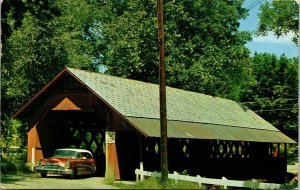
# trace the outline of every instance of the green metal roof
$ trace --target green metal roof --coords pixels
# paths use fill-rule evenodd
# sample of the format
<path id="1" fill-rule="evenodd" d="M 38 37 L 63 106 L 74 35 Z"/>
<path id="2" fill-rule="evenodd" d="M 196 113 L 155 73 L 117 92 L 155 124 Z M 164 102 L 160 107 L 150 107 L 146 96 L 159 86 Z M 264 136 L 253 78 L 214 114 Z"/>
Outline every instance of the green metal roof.
<path id="1" fill-rule="evenodd" d="M 271 142 L 294 143 L 294 141 L 283 134 L 277 129 L 258 115 L 246 107 L 234 101 L 183 90 L 169 87 L 166 88 L 167 100 L 168 137 L 186 138 L 213 139 L 248 141 Z M 117 111 L 135 127 L 148 136 L 159 137 L 159 89 L 158 85 L 134 80 L 69 68 L 66 69 L 98 96 Z"/>

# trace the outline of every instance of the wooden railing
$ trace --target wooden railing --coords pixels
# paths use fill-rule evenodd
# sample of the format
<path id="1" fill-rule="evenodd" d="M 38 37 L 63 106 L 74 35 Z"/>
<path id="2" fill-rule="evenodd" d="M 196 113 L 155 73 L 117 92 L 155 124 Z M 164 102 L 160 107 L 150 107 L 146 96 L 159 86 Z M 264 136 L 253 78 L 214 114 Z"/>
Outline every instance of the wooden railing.
<path id="1" fill-rule="evenodd" d="M 239 187 L 255 189 L 279 189 L 281 188 L 281 184 L 270 183 L 260 182 L 254 179 L 248 181 L 228 180 L 227 178 L 223 177 L 220 179 L 207 178 L 199 176 L 200 175 L 194 176 L 181 175 L 176 172 L 172 173 L 174 174 L 168 174 L 168 178 L 170 179 L 174 179 L 177 184 L 177 180 L 188 181 L 198 183 L 200 189 L 202 186 L 202 184 L 206 184 L 223 186 L 224 189 L 227 189 L 227 187 Z M 135 172 L 137 181 L 143 181 L 144 177 L 144 176 L 153 177 L 157 177 L 157 178 L 161 177 L 161 173 L 155 172 L 144 171 L 136 168 Z"/>

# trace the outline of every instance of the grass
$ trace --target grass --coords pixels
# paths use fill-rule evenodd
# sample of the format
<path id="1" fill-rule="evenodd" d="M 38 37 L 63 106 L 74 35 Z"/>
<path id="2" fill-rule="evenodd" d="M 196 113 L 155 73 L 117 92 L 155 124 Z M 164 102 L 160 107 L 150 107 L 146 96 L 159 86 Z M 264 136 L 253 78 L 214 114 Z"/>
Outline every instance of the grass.
<path id="1" fill-rule="evenodd" d="M 29 167 L 24 163 L 14 163 L 10 161 L 5 163 L 0 163 L 1 168 L 0 172 L 1 170 L 1 175 L 8 174 L 14 174 L 21 173 L 28 174 L 33 173 Z"/>
<path id="2" fill-rule="evenodd" d="M 295 181 L 292 181 L 283 185 L 282 189 L 293 190 L 291 189 L 296 189 L 298 186 L 298 180 L 293 180 Z"/>
<path id="3" fill-rule="evenodd" d="M 15 183 L 17 182 L 39 177 L 39 175 L 35 173 L 26 173 L 18 172 L 14 174 L 1 175 L 0 180 L 1 183 L 6 184 L 10 184 Z"/>
<path id="4" fill-rule="evenodd" d="M 108 181 L 108 184 L 119 188 L 122 189 L 199 189 L 199 188 L 198 184 L 191 182 L 181 181 L 177 181 L 177 183 L 175 183 L 175 180 L 171 180 L 169 179 L 163 184 L 160 183 L 160 178 L 151 178 L 151 177 L 146 179 L 142 182 L 138 182 L 131 184 L 120 182 Z"/>

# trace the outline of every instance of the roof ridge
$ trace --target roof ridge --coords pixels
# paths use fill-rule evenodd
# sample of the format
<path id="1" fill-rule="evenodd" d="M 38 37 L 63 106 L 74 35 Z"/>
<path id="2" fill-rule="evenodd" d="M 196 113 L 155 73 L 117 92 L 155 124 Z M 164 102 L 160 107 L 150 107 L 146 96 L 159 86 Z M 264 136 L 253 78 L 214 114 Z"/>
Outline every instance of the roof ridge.
<path id="1" fill-rule="evenodd" d="M 137 83 L 143 83 L 156 86 L 159 87 L 159 84 L 154 83 L 145 81 L 141 81 L 141 80 L 134 79 L 118 76 L 113 75 L 104 73 L 93 72 L 93 71 L 77 69 L 77 68 L 66 67 L 69 71 L 72 70 L 76 70 L 80 72 L 84 72 L 92 74 L 101 75 L 109 77 L 117 78 L 120 79 L 133 81 Z M 166 88 L 172 89 L 178 91 L 182 91 L 188 93 L 196 94 L 208 97 L 220 99 L 226 101 L 230 101 L 238 103 L 240 103 L 240 102 L 233 100 L 221 97 L 210 95 L 199 92 L 187 90 L 176 87 L 168 86 L 166 84 Z"/>
<path id="2" fill-rule="evenodd" d="M 159 85 L 154 83 L 143 81 L 142 81 L 135 79 L 128 78 L 124 77 L 118 76 L 113 75 L 104 73 L 100 73 L 87 70 L 83 70 L 74 68 L 66 67 L 68 70 L 71 69 L 76 70 L 81 72 L 85 72 L 93 74 L 97 74 L 106 76 L 111 77 L 128 80 L 134 81 L 142 83 L 145 83 L 155 85 Z"/>

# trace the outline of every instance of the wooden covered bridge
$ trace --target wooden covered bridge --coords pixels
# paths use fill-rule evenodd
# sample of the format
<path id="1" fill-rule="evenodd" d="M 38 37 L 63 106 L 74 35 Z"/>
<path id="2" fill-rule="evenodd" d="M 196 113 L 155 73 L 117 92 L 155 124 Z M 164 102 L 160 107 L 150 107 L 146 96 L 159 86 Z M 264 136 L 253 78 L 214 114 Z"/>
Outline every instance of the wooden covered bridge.
<path id="1" fill-rule="evenodd" d="M 66 147 L 84 148 L 92 151 L 97 163 L 98 175 L 112 175 L 117 179 L 135 179 L 134 171 L 143 162 L 144 170 L 151 171 L 160 171 L 160 161 L 159 140 L 160 134 L 158 85 L 102 74 L 69 68 L 65 68 L 37 94 L 15 114 L 14 118 L 22 119 L 28 123 L 28 162 L 33 163 L 38 159 L 52 156 L 54 149 Z M 236 102 L 189 91 L 167 87 L 168 151 L 169 171 L 185 172 L 191 175 L 197 175 L 220 178 L 224 176 L 230 179 L 265 179 L 275 182 L 283 182 L 286 174 L 286 144 L 295 142 L 248 108 Z M 279 152 L 275 158 L 274 152 Z"/>

